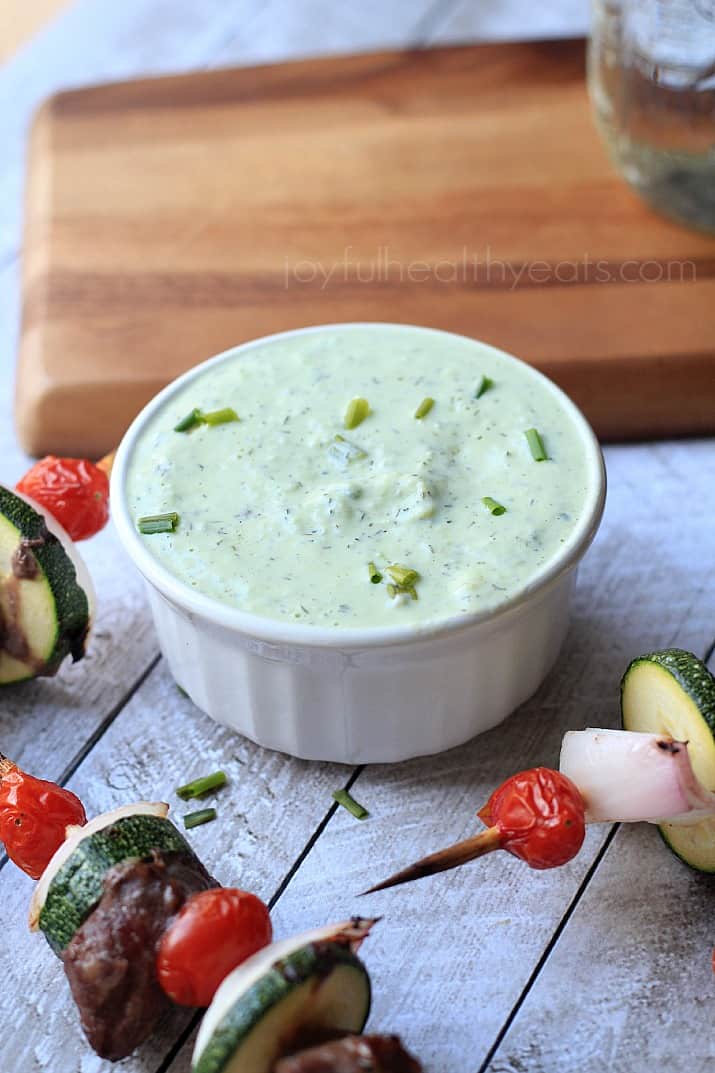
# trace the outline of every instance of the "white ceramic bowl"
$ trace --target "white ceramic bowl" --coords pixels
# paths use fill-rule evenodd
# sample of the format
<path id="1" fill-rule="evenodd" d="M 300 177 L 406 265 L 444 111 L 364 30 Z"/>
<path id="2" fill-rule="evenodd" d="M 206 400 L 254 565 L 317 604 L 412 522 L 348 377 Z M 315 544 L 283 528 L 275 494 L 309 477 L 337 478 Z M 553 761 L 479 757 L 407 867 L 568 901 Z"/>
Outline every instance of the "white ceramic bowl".
<path id="1" fill-rule="evenodd" d="M 161 649 L 177 682 L 204 712 L 264 746 L 304 758 L 354 763 L 394 761 L 449 749 L 498 724 L 536 690 L 555 661 L 568 628 L 569 604 L 579 562 L 592 540 L 601 518 L 605 499 L 605 473 L 598 443 L 579 409 L 550 382 L 584 441 L 591 471 L 588 497 L 579 523 L 559 555 L 522 592 L 495 610 L 457 617 L 429 627 L 327 628 L 271 620 L 247 613 L 200 594 L 168 572 L 143 545 L 127 506 L 126 479 L 134 446 L 145 424 L 174 392 L 205 371 L 204 362 L 162 390 L 136 418 L 119 447 L 112 475 L 111 508 L 122 544 L 145 578 Z M 219 363 L 265 342 L 265 338 L 246 343 L 210 360 Z M 281 334 L 288 336 L 333 329 L 334 324 Z"/>

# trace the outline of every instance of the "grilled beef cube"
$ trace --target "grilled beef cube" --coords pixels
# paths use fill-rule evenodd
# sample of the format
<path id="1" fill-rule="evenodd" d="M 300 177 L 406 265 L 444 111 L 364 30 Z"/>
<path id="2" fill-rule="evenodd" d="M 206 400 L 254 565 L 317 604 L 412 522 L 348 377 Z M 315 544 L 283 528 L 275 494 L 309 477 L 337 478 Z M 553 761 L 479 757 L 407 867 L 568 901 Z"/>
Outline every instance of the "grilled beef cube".
<path id="1" fill-rule="evenodd" d="M 157 1021 L 171 1004 L 158 983 L 155 964 L 158 944 L 165 930 L 190 895 L 217 885 L 199 863 L 179 853 L 154 852 L 149 859 L 124 861 L 106 872 L 101 901 L 78 929 L 63 953 L 64 968 L 74 999 L 79 1009 L 83 1029 L 90 1044 L 101 1057 L 114 1061 L 126 1057 L 149 1036 Z"/>

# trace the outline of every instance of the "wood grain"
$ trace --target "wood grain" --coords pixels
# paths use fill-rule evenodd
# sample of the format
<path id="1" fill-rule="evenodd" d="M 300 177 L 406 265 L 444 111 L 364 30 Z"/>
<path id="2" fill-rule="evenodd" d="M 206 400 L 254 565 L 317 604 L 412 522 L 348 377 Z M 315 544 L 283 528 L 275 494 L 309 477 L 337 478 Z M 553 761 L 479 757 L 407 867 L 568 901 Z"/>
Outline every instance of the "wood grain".
<path id="1" fill-rule="evenodd" d="M 472 334 L 519 354 L 543 368 L 569 391 L 605 438 L 711 431 L 715 426 L 715 241 L 654 217 L 613 173 L 592 127 L 583 82 L 583 45 L 555 42 L 362 55 L 128 83 L 61 94 L 50 99 L 36 119 L 31 143 L 24 267 L 24 311 L 17 399 L 19 435 L 28 451 L 101 454 L 117 439 L 133 414 L 163 383 L 203 358 L 255 335 L 322 321 L 367 319 L 411 321 Z"/>

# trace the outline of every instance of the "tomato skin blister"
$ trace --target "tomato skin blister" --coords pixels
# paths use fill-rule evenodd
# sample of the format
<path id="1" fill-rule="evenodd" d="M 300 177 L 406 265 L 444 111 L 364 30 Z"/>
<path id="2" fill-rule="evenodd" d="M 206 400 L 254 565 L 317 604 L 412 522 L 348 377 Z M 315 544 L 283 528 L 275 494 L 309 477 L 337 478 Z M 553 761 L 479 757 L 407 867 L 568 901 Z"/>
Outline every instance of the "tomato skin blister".
<path id="1" fill-rule="evenodd" d="M 509 778 L 496 789 L 478 815 L 487 826 L 497 826 L 501 837 L 501 848 L 520 858 L 534 869 L 547 869 L 565 864 L 577 854 L 583 843 L 585 835 L 585 809 L 583 800 L 576 786 L 560 772 L 545 768 L 534 768 L 519 773 Z"/>
<path id="2" fill-rule="evenodd" d="M 56 851 L 64 841 L 68 826 L 83 826 L 86 822 L 85 810 L 77 795 L 50 782 L 27 774 L 3 757 L 0 763 L 0 839 L 4 844 L 9 858 L 33 879 L 38 879 Z"/>

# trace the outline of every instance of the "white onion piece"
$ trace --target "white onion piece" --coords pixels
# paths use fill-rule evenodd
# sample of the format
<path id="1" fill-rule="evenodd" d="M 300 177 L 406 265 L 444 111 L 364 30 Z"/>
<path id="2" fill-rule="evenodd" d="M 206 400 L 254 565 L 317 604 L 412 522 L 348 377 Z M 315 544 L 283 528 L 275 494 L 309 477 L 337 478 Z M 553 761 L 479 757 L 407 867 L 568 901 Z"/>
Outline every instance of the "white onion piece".
<path id="1" fill-rule="evenodd" d="M 332 941 L 346 943 L 355 953 L 376 922 L 375 918 L 354 918 L 340 923 L 321 927 L 287 939 L 275 942 L 261 949 L 233 970 L 221 983 L 201 1023 L 193 1052 L 192 1067 L 196 1064 L 218 1025 L 237 1001 L 243 995 L 279 961 L 305 946 L 312 943 Z"/>
<path id="2" fill-rule="evenodd" d="M 669 736 L 607 729 L 588 729 L 565 733 L 560 758 L 560 770 L 575 783 L 584 798 L 587 822 L 638 822 L 693 824 L 715 814 L 715 794 L 705 789 L 694 774 L 686 743 L 673 741 Z"/>

